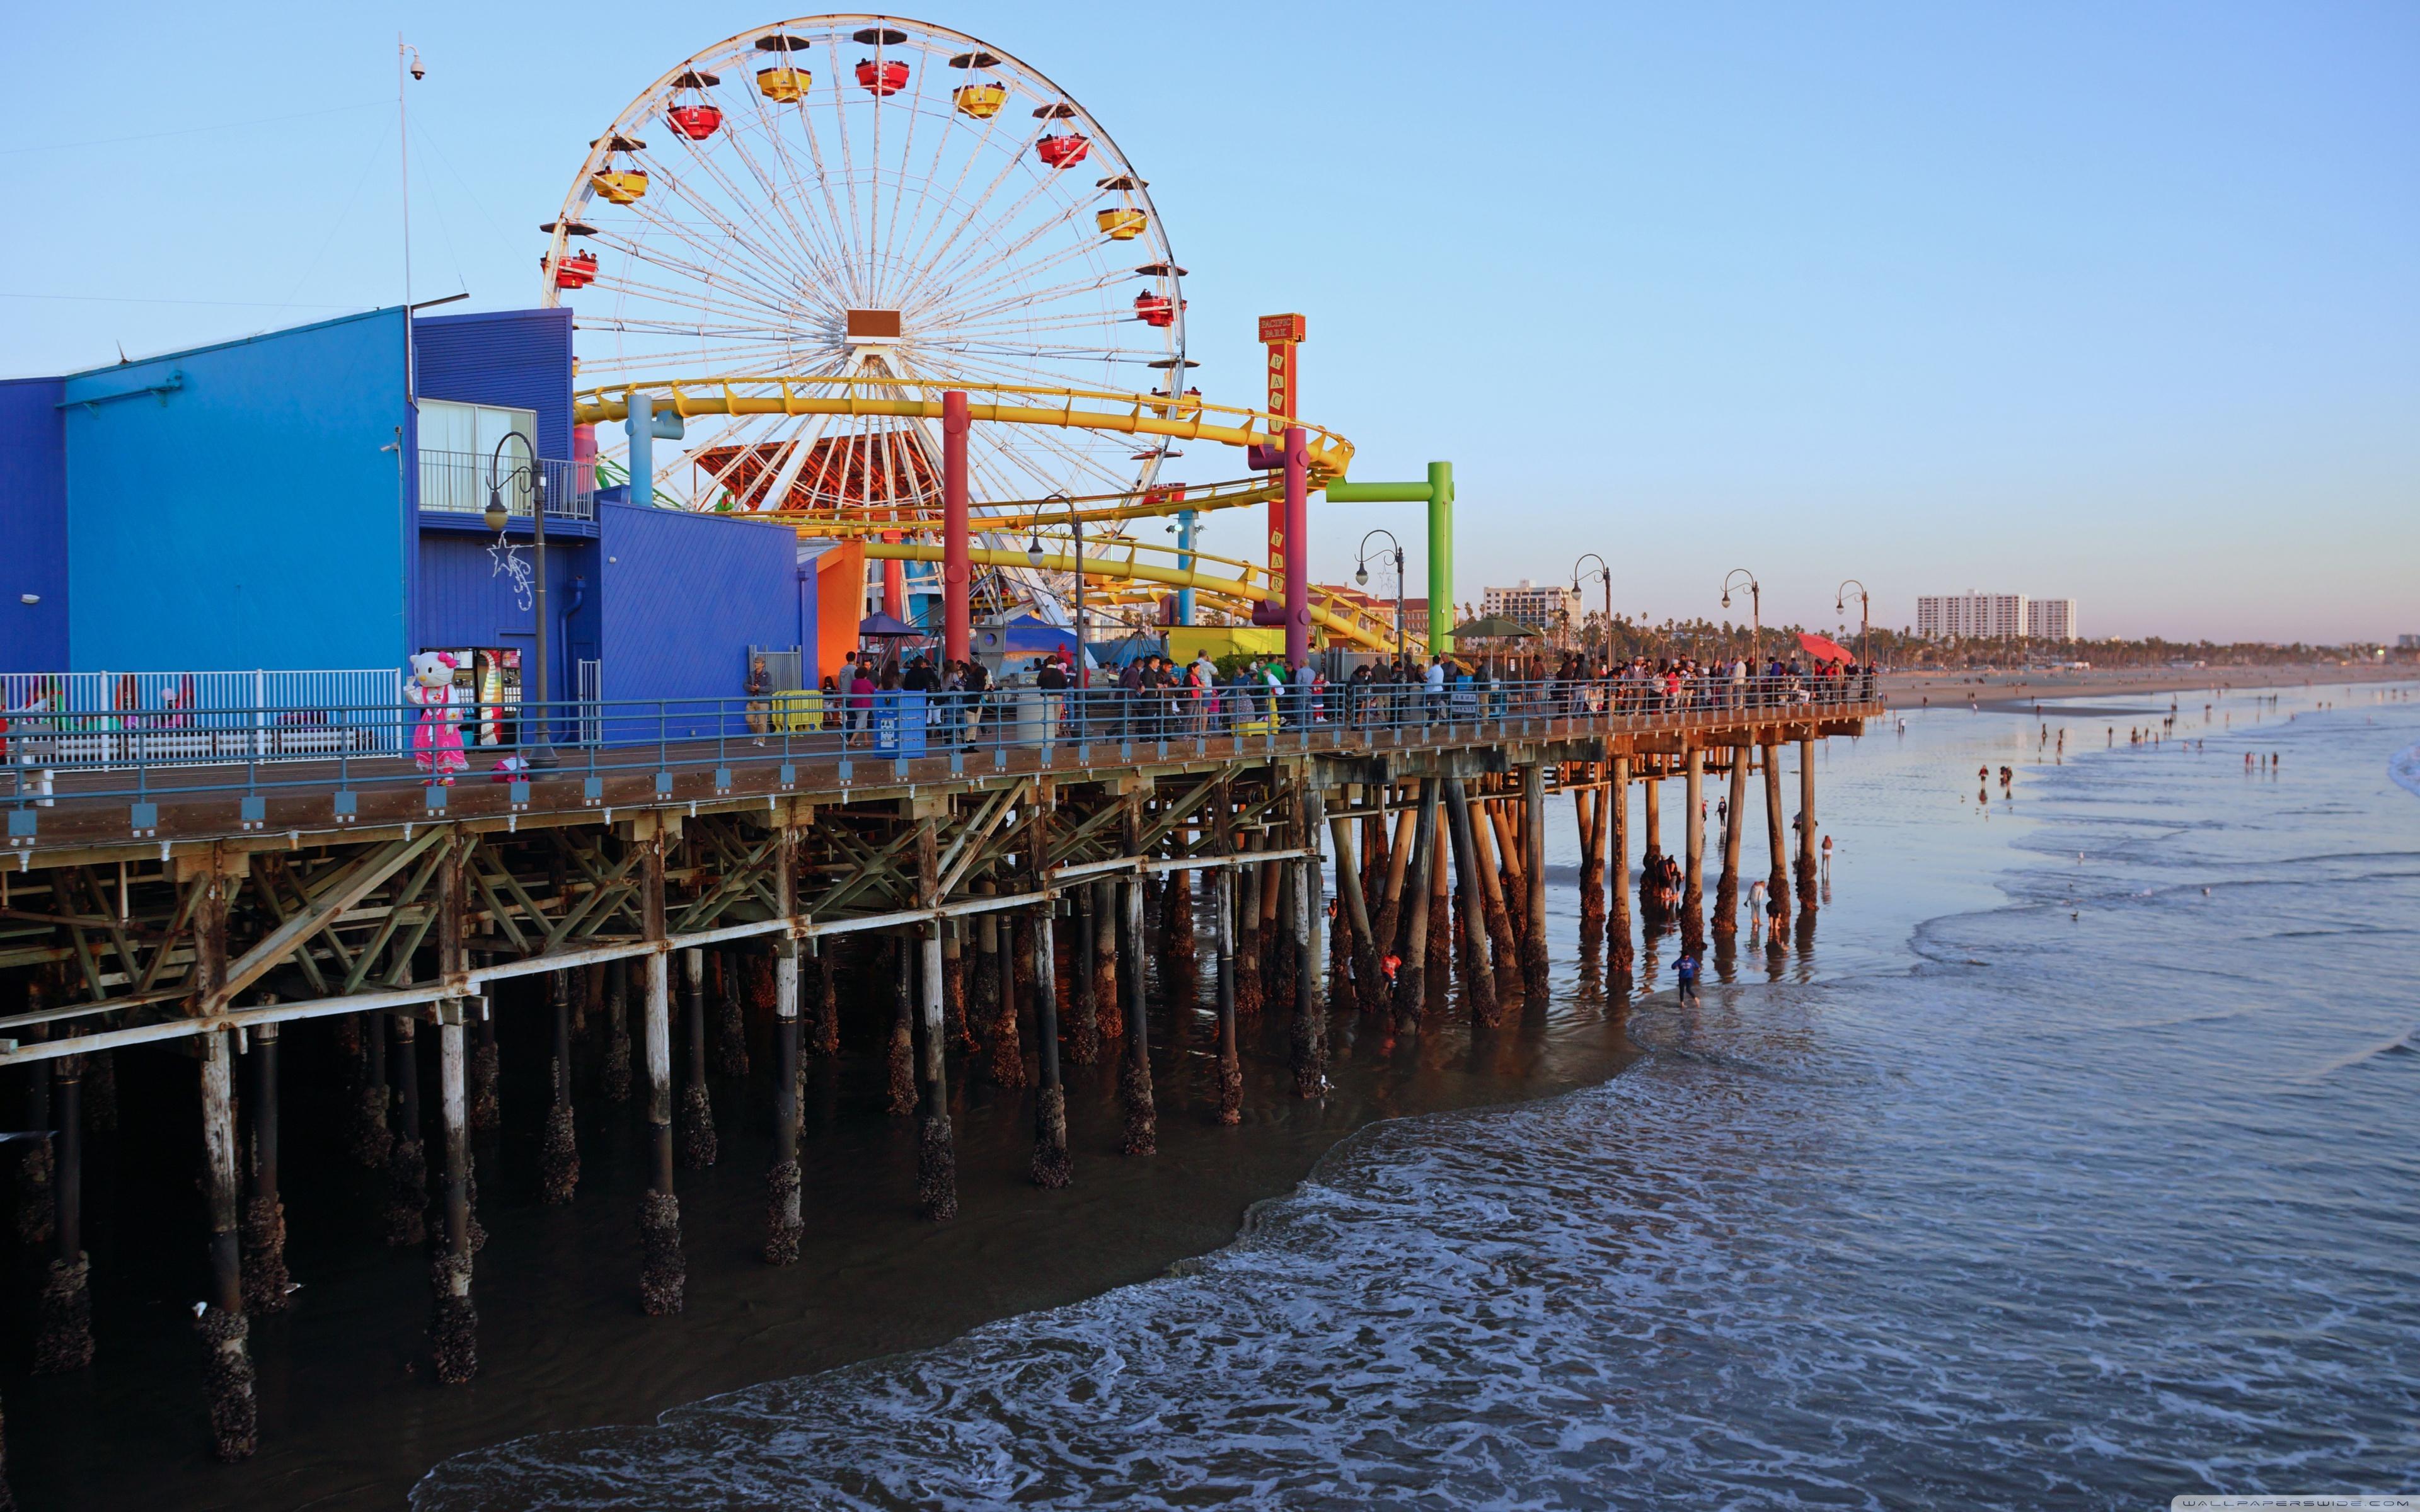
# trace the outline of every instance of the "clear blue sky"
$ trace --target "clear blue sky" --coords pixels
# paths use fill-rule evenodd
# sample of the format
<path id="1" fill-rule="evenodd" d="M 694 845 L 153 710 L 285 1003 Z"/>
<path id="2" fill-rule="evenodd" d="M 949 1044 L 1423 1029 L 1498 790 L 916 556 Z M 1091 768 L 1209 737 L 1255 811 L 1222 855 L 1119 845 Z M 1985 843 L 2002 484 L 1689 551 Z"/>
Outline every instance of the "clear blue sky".
<path id="1" fill-rule="evenodd" d="M 1723 572 L 1744 564 L 1765 580 L 1768 619 L 1826 621 L 1841 577 L 1870 583 L 1880 623 L 1911 622 L 1916 594 L 1978 588 L 2080 598 L 2086 633 L 2379 639 L 2420 626 L 2420 8 L 2406 5 L 1679 6 L 1006 5 L 982 0 L 914 12 L 995 41 L 1051 74 L 1106 123 L 1146 175 L 1185 264 L 1200 382 L 1214 399 L 1258 402 L 1257 314 L 1306 311 L 1305 412 L 1357 442 L 1357 477 L 1413 477 L 1433 455 L 1458 465 L 1460 584 L 1565 579 L 1582 550 L 1615 561 L 1617 609 L 1655 616 L 1714 613 Z M 12 18 L 4 59 L 12 234 L 0 240 L 0 373 L 59 371 L 397 299 L 393 36 L 406 30 L 431 69 L 413 93 L 417 292 L 468 288 L 476 308 L 534 303 L 540 237 L 591 134 L 659 70 L 721 37 L 781 18 L 762 5 L 282 6 L 238 0 L 212 7 L 37 8 Z M 1388 523 L 1419 552 L 1416 507 L 1316 510 L 1320 574 L 1342 579 L 1363 529 Z M 1239 549 L 1257 528 L 1227 516 L 1210 544 Z M 277 125 L 189 131 L 312 110 Z"/>

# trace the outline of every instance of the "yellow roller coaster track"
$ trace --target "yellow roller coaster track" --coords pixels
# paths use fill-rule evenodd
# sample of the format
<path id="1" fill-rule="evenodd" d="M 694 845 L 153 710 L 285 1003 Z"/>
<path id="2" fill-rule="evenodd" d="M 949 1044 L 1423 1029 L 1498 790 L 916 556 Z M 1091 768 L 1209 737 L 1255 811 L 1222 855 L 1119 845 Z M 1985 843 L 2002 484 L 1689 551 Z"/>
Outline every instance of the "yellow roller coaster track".
<path id="1" fill-rule="evenodd" d="M 1104 577 L 1130 583 L 1152 583 L 1190 590 L 1225 612 L 1248 619 L 1253 605 L 1268 596 L 1267 570 L 1252 563 L 1189 553 L 1196 562 L 1210 561 L 1239 573 L 1229 578 L 1202 569 L 1143 560 L 1143 552 L 1176 554 L 1173 548 L 1119 538 L 1109 543 L 1097 554 L 1088 542 L 1081 565 L 1088 579 Z M 1354 601 L 1312 584 L 1311 616 L 1313 625 L 1366 649 L 1393 653 L 1397 644 L 1394 627 Z M 867 542 L 863 546 L 868 559 L 940 563 L 944 552 L 939 544 Z M 1012 569 L 1036 566 L 1025 551 L 978 547 L 970 548 L 970 563 Z M 1063 551 L 1047 551 L 1038 564 L 1039 571 L 1072 574 L 1078 566 L 1074 555 Z M 1413 653 L 1425 655 L 1426 636 L 1407 631 L 1404 642 Z"/>
<path id="2" fill-rule="evenodd" d="M 1345 476 L 1354 453 L 1350 441 L 1331 431 L 1262 411 L 1215 405 L 1190 395 L 1140 395 L 1112 392 L 925 380 L 914 385 L 928 392 L 955 388 L 970 394 L 969 416 L 973 422 L 1056 426 L 1204 441 L 1240 447 L 1275 444 L 1287 424 L 1301 424 L 1308 434 L 1312 486 Z M 575 420 L 592 424 L 623 420 L 630 393 L 654 396 L 659 408 L 684 416 L 835 415 L 940 420 L 942 401 L 898 397 L 904 382 L 892 378 L 762 377 L 636 379 L 580 392 L 575 397 Z"/>

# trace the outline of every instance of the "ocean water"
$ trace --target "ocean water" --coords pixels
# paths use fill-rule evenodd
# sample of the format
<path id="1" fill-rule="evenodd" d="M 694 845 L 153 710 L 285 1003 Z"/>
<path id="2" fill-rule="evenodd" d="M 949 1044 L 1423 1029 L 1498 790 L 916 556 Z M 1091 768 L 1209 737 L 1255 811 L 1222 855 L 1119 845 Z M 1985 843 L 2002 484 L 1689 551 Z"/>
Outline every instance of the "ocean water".
<path id="1" fill-rule="evenodd" d="M 1537 1103 L 1391 1120 L 1342 1143 L 1294 1195 L 1257 1206 L 1237 1241 L 1157 1280 L 980 1328 L 942 1347 L 729 1393 L 638 1426 L 529 1437 L 444 1460 L 415 1489 L 415 1507 L 2146 1507 L 2182 1492 L 2420 1490 L 2420 702 L 2320 688 L 2265 701 L 2180 696 L 2172 740 L 2133 748 L 2126 730 L 2161 726 L 2170 700 L 2105 701 L 2032 716 L 1933 712 L 1824 755 L 1825 824 L 1841 845 L 1817 945 L 1737 972 L 1685 1007 L 1644 982 L 1625 1026 L 1645 1057 L 1613 1081 Z"/>

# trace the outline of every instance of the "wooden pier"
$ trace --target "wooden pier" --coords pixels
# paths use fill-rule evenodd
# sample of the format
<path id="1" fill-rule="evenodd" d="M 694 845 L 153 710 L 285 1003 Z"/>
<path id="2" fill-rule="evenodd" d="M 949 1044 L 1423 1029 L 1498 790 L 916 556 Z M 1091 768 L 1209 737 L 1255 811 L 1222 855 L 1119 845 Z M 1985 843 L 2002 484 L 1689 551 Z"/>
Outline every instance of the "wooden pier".
<path id="1" fill-rule="evenodd" d="M 650 1154 L 631 1294 L 646 1313 L 678 1312 L 687 1288 L 678 1173 L 740 1154 L 716 1146 L 707 1072 L 768 1078 L 776 1112 L 766 1162 L 765 1260 L 793 1263 L 805 1222 L 799 1088 L 804 1060 L 838 1052 L 840 1019 L 885 1024 L 891 1113 L 914 1123 L 919 1206 L 937 1221 L 958 1206 L 949 1079 L 971 1074 L 1032 1094 L 1036 1184 L 1074 1181 L 1061 1066 L 1116 1060 L 1127 1153 L 1156 1149 L 1148 965 L 1214 958 L 1223 1123 L 1239 1117 L 1238 1016 L 1285 1015 L 1297 1095 L 1326 1091 L 1328 1016 L 1368 1012 L 1408 1033 L 1443 1001 L 1487 1027 L 1548 984 L 1545 840 L 1553 800 L 1568 794 L 1580 839 L 1583 936 L 1610 938 L 1616 977 L 1630 971 L 1633 860 L 1659 861 L 1664 781 L 1687 784 L 1678 903 L 1643 895 L 1635 905 L 1699 949 L 1706 937 L 1702 781 L 1729 784 L 1711 929 L 1726 939 L 1737 926 L 1746 783 L 1762 773 L 1772 932 L 1817 907 L 1813 743 L 1861 730 L 1881 705 L 1850 702 L 1623 714 L 1546 713 L 1384 727 L 1319 723 L 1240 735 L 1179 729 L 896 759 L 736 743 L 667 748 L 661 770 L 542 774 L 526 788 L 468 779 L 433 803 L 402 764 L 282 767 L 259 798 L 162 779 L 134 835 L 127 803 L 70 779 L 0 860 L 0 1057 L 39 1138 L 19 1142 L 19 1238 L 47 1255 L 34 1363 L 45 1373 L 85 1369 L 93 1358 L 80 1190 L 88 1085 L 112 1082 L 118 1052 L 190 1057 L 199 1082 L 209 1290 L 198 1314 L 216 1454 L 240 1459 L 256 1446 L 249 1319 L 288 1305 L 279 1142 L 289 1133 L 339 1144 L 386 1173 L 388 1242 L 428 1249 L 435 1377 L 455 1384 L 477 1374 L 475 1131 L 496 1122 L 498 1014 L 540 1020 L 550 1052 L 541 1199 L 579 1200 L 578 1123 L 639 1101 Z M 353 1079 L 346 1128 L 280 1131 L 280 1042 L 303 1033 L 333 1037 Z M 598 1110 L 574 1107 L 574 1023 L 599 1045 Z M 1797 835 L 1784 827 L 1779 750 L 1798 747 Z M 1634 849 L 1626 790 L 1645 785 L 1644 832 Z"/>

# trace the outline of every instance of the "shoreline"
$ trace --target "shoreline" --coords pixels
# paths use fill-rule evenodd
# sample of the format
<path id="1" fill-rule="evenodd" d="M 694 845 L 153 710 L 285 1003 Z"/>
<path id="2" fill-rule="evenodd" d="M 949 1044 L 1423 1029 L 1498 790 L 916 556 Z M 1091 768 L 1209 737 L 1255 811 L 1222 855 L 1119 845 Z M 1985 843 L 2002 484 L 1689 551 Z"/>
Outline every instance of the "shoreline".
<path id="1" fill-rule="evenodd" d="M 2180 693 L 2190 690 L 2238 692 L 2291 687 L 2420 682 L 2420 666 L 2401 662 L 2359 666 L 2315 664 L 2185 669 L 2115 669 L 2082 671 L 1884 672 L 1878 684 L 1885 705 L 1896 711 L 1925 707 L 1954 708 L 1972 699 L 1978 707 L 2002 711 L 2027 711 L 2036 702 L 2051 699 Z"/>

